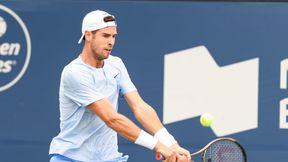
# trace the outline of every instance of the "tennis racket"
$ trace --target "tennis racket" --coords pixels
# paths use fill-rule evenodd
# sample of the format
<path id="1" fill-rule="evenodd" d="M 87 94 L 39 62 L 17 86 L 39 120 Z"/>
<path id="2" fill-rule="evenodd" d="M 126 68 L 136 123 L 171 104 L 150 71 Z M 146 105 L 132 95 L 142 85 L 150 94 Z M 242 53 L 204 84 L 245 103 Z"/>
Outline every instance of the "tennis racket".
<path id="1" fill-rule="evenodd" d="M 247 157 L 244 149 L 240 143 L 236 140 L 232 138 L 228 138 L 224 137 L 222 138 L 218 138 L 212 141 L 205 146 L 205 147 L 200 150 L 196 152 L 191 154 L 191 158 L 199 154 L 202 154 L 202 162 L 247 162 Z M 165 160 L 164 155 L 163 157 L 160 153 L 156 153 L 156 160 Z"/>

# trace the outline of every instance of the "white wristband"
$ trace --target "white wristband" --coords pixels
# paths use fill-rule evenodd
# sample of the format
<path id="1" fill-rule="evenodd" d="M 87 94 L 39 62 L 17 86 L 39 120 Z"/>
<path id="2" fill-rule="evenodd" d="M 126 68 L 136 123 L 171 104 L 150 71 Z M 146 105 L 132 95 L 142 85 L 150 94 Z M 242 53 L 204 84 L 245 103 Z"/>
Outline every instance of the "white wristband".
<path id="1" fill-rule="evenodd" d="M 155 133 L 154 137 L 157 139 L 163 144 L 168 147 L 172 146 L 173 144 L 177 143 L 177 142 L 172 135 L 168 132 L 166 128 L 162 127 L 164 128 L 162 128 Z"/>
<path id="2" fill-rule="evenodd" d="M 152 150 L 153 150 L 156 145 L 158 141 L 158 140 L 154 138 L 154 137 L 143 130 L 142 129 L 138 137 L 135 142 L 135 144 L 137 144 L 143 146 Z"/>

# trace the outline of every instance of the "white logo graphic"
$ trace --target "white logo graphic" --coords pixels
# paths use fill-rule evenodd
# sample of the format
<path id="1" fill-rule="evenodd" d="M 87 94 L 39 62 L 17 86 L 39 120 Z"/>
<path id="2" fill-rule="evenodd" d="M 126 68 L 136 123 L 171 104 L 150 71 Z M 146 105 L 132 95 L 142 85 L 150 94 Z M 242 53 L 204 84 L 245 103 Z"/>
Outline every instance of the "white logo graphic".
<path id="1" fill-rule="evenodd" d="M 213 115 L 214 119 L 213 123 L 211 127 L 214 132 L 217 136 L 223 136 L 247 130 L 258 128 L 258 87 L 259 59 L 257 58 L 221 67 L 218 66 L 207 49 L 203 46 L 197 47 L 165 55 L 164 80 L 164 92 L 163 119 L 165 124 L 179 121 L 199 116 L 204 113 L 209 113 Z"/>
<path id="2" fill-rule="evenodd" d="M 3 42 L 3 40 L 7 40 L 9 33 L 13 32 L 7 32 L 7 19 L 5 18 L 1 15 L 0 20 L 0 36 L 2 40 L 0 42 L 0 78 L 3 78 L 0 83 L 0 92 L 5 90 L 9 88 L 18 82 L 24 74 L 29 64 L 30 59 L 31 55 L 31 42 L 29 33 L 24 23 L 21 19 L 15 12 L 8 8 L 2 5 L 0 5 L 0 10 L 1 10 L 9 14 L 15 20 L 16 20 L 25 36 L 26 46 L 25 51 L 23 50 L 21 51 L 22 47 L 20 46 L 24 44 L 25 43 L 15 42 Z M 17 69 L 17 73 L 13 70 L 15 66 L 21 66 L 20 71 L 18 67 Z M 21 58 L 22 59 L 20 63 L 16 61 L 20 59 Z M 17 31 L 20 35 L 19 30 L 15 31 L 14 30 L 15 34 Z M 25 53 L 25 57 L 21 56 Z M 16 77 L 11 78 L 12 75 Z M 6 15 L 8 14 L 3 14 Z"/>
<path id="3" fill-rule="evenodd" d="M 7 25 L 5 21 L 1 16 L 0 18 L 0 37 L 2 37 L 5 33 L 7 29 Z"/>

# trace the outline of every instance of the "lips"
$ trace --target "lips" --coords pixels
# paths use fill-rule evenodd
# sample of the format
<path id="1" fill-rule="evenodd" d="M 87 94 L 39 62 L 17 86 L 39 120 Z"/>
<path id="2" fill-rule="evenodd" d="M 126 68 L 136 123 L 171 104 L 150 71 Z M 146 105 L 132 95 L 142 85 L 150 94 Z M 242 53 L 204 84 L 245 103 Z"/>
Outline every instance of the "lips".
<path id="1" fill-rule="evenodd" d="M 103 49 L 109 52 L 111 52 L 113 50 L 109 48 L 110 49 L 105 48 L 107 49 Z"/>

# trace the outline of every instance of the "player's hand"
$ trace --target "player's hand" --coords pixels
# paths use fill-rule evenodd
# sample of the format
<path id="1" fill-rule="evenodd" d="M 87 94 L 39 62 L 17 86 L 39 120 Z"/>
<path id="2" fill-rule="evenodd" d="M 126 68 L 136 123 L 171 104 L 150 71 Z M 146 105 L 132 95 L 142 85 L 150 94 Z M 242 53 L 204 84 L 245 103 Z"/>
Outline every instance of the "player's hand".
<path id="1" fill-rule="evenodd" d="M 191 155 L 189 151 L 181 147 L 176 143 L 170 147 L 173 151 L 176 151 L 179 155 L 180 153 L 180 157 L 178 158 L 182 159 L 186 162 L 189 162 L 191 161 Z M 187 157 L 186 158 L 186 161 L 185 160 L 185 158 L 183 156 Z"/>
<path id="2" fill-rule="evenodd" d="M 165 160 L 162 161 L 164 162 L 177 162 L 177 156 L 179 155 L 181 154 L 179 154 L 175 151 L 159 142 L 158 142 L 155 147 L 156 148 L 154 148 L 156 152 L 161 154 L 164 158 Z"/>
<path id="3" fill-rule="evenodd" d="M 178 145 L 174 145 L 169 148 L 162 144 L 163 143 L 158 142 L 156 146 L 155 147 L 155 151 L 159 153 L 163 156 L 164 156 L 165 160 L 161 161 L 164 162 L 191 162 L 191 157 L 189 151 L 186 150 L 181 147 L 177 144 Z"/>
<path id="4" fill-rule="evenodd" d="M 176 154 L 172 154 L 171 156 L 161 162 L 190 162 L 186 156 L 178 154 L 179 153 L 174 153 Z"/>

